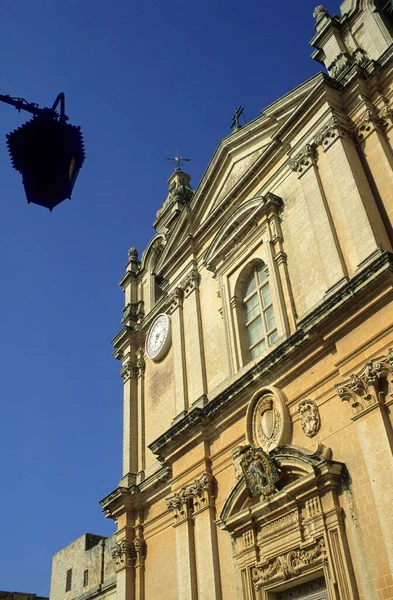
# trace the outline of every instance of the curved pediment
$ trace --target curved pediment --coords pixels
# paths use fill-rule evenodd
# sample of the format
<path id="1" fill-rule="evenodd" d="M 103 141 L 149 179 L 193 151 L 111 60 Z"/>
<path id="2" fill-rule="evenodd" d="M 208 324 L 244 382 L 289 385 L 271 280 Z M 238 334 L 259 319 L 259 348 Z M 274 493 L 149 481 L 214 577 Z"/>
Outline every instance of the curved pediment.
<path id="1" fill-rule="evenodd" d="M 236 210 L 223 225 L 216 235 L 206 253 L 205 258 L 205 262 L 207 269 L 214 271 L 219 262 L 230 250 L 234 246 L 242 240 L 257 224 L 261 216 L 270 212 L 277 214 L 283 205 L 282 199 L 271 193 L 264 196 L 257 196 L 245 203 Z"/>
<path id="2" fill-rule="evenodd" d="M 162 251 L 165 244 L 165 236 L 162 234 L 156 234 L 151 240 L 148 245 L 145 249 L 142 255 L 141 260 L 141 270 L 149 269 L 149 267 L 151 271 L 154 267 L 154 264 L 157 260 Z"/>
<path id="3" fill-rule="evenodd" d="M 325 472 L 329 471 L 330 467 L 333 471 L 338 470 L 341 475 L 342 464 L 330 462 L 331 454 L 330 449 L 318 444 L 316 450 L 311 451 L 292 445 L 284 445 L 276 448 L 269 453 L 269 457 L 274 461 L 279 473 L 279 480 L 275 494 L 264 497 L 252 496 L 245 475 L 242 475 L 226 500 L 220 515 L 219 526 L 224 529 L 230 529 L 249 519 L 253 513 L 257 514 L 264 510 L 273 510 L 275 503 L 282 504 L 286 499 L 295 497 L 299 488 L 312 486 L 313 479 L 317 488 L 317 479 Z"/>

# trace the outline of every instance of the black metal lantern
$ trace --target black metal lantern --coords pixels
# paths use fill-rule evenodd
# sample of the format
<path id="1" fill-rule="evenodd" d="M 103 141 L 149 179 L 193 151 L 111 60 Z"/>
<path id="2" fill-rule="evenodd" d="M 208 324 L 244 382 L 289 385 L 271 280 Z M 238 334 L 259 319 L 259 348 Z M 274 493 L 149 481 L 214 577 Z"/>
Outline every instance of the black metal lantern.
<path id="1" fill-rule="evenodd" d="M 21 99 L 0 95 L 0 99 L 14 106 L 19 110 L 23 109 L 33 113 L 34 117 L 23 125 L 7 135 L 7 144 L 13 167 L 21 173 L 28 203 L 33 203 L 46 207 L 51 211 L 56 206 L 64 200 L 71 197 L 76 178 L 84 161 L 85 154 L 82 134 L 80 128 L 67 123 L 68 119 L 64 113 L 65 95 L 61 93 L 57 98 L 52 108 L 46 108 L 42 109 Z M 60 102 L 60 115 L 55 109 Z"/>
<path id="2" fill-rule="evenodd" d="M 55 112 L 49 109 L 43 111 L 7 136 L 7 144 L 14 168 L 22 174 L 23 183 L 28 201 L 52 209 L 66 198 L 70 198 L 76 178 L 84 160 L 84 152 L 82 136 L 80 128 L 66 123 L 64 120 L 60 120 Z"/>

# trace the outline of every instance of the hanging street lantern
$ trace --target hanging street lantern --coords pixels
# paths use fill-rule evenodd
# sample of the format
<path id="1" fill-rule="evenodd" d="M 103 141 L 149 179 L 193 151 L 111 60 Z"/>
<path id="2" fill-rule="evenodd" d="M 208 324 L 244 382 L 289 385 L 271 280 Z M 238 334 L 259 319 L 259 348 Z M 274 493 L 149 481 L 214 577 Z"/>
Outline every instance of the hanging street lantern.
<path id="1" fill-rule="evenodd" d="M 0 95 L 0 100 L 12 105 L 19 110 L 26 110 L 34 115 L 33 118 L 6 136 L 8 149 L 10 154 L 13 167 L 21 173 L 28 203 L 34 203 L 45 207 L 51 210 L 65 199 L 70 199 L 77 176 L 84 161 L 85 155 L 82 133 L 79 127 L 67 123 L 68 118 L 64 113 L 65 98 L 63 94 L 59 94 L 52 108 L 40 108 L 21 99 Z M 55 109 L 60 103 L 60 115 Z"/>

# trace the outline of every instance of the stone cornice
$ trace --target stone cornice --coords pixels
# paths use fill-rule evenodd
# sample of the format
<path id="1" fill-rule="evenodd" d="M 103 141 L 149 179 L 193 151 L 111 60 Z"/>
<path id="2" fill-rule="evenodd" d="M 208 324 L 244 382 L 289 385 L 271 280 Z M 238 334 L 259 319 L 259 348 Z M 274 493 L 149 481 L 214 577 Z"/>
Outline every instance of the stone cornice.
<path id="1" fill-rule="evenodd" d="M 100 501 L 101 508 L 104 514 L 107 518 L 115 519 L 125 511 L 131 511 L 137 509 L 145 503 L 152 490 L 156 490 L 157 487 L 161 487 L 168 482 L 172 475 L 170 467 L 165 464 L 150 476 L 138 485 L 134 484 L 129 487 L 119 487 L 117 488 Z"/>
<path id="2" fill-rule="evenodd" d="M 173 448 L 175 448 L 179 440 L 183 443 L 187 432 L 197 427 L 205 427 L 211 418 L 215 416 L 232 404 L 234 398 L 238 396 L 264 374 L 274 369 L 278 365 L 283 366 L 286 361 L 293 361 L 296 353 L 304 350 L 315 337 L 315 331 L 317 327 L 323 327 L 332 314 L 337 313 L 336 322 L 339 317 L 339 311 L 346 308 L 347 304 L 360 294 L 364 294 L 365 285 L 375 285 L 376 280 L 380 277 L 383 284 L 387 285 L 386 274 L 393 271 L 393 255 L 386 251 L 381 253 L 348 282 L 344 283 L 342 287 L 328 297 L 315 309 L 298 323 L 298 328 L 296 332 L 237 379 L 215 398 L 207 403 L 205 407 L 193 409 L 148 446 L 154 454 L 162 457 Z"/>

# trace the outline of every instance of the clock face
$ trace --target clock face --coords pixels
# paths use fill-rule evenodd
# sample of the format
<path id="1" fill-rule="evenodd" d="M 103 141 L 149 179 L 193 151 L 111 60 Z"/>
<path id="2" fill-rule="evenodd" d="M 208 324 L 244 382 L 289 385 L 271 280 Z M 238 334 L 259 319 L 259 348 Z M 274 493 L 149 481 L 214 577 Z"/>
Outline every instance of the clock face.
<path id="1" fill-rule="evenodd" d="M 161 360 L 165 355 L 169 349 L 171 341 L 170 330 L 170 317 L 165 314 L 160 314 L 152 323 L 148 332 L 146 340 L 146 353 L 148 357 L 155 361 Z"/>

